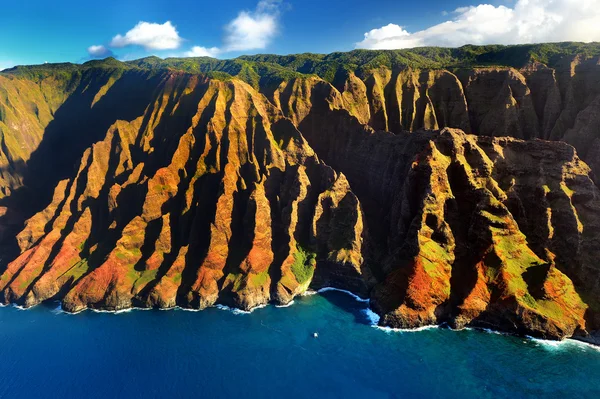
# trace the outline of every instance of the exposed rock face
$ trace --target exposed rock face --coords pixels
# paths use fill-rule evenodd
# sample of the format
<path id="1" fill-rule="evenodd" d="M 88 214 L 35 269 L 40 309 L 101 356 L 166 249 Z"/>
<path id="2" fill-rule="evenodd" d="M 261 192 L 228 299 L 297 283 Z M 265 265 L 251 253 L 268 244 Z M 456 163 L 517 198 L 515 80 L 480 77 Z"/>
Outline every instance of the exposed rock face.
<path id="1" fill-rule="evenodd" d="M 16 142 L 0 149 L 2 204 L 0 223 L 6 244 L 14 241 L 15 255 L 5 260 L 0 278 L 0 300 L 32 306 L 48 299 L 60 299 L 66 311 L 96 308 L 116 310 L 134 306 L 168 308 L 178 306 L 201 309 L 221 303 L 247 310 L 268 302 L 287 303 L 310 287 L 336 286 L 369 298 L 384 326 L 409 328 L 445 322 L 455 327 L 478 326 L 556 339 L 600 331 L 600 265 L 600 194 L 589 169 L 598 167 L 596 141 L 600 90 L 598 64 L 578 56 L 559 69 L 532 62 L 522 69 L 498 68 L 430 70 L 374 68 L 364 75 L 347 70 L 336 74 L 333 85 L 316 76 L 301 76 L 255 87 L 237 78 L 219 79 L 171 70 L 86 68 L 61 81 L 52 74 L 37 79 L 0 75 L 0 125 L 4 142 Z M 567 140 L 579 149 L 589 168 L 565 142 L 540 141 L 536 138 Z M 62 162 L 47 163 L 57 153 Z"/>
<path id="2" fill-rule="evenodd" d="M 596 153 L 600 153 L 600 148 L 597 125 L 600 112 L 600 58 L 587 58 L 580 56 L 573 56 L 561 60 L 552 68 L 538 62 L 531 62 L 519 69 L 507 67 L 463 68 L 448 70 L 431 70 L 407 69 L 396 71 L 385 68 L 377 68 L 365 73 L 360 77 L 351 72 L 342 75 L 335 86 L 340 93 L 341 106 L 363 123 L 368 124 L 376 130 L 384 130 L 396 133 L 423 129 L 458 128 L 468 133 L 490 136 L 507 136 L 524 139 L 563 140 L 575 146 L 579 154 L 592 168 L 596 174 L 600 174 Z"/>
<path id="3" fill-rule="evenodd" d="M 447 130 L 433 136 L 427 133 L 364 139 L 364 149 L 371 140 L 386 148 L 414 148 L 418 155 L 408 163 L 399 156 L 387 181 L 380 190 L 392 190 L 389 203 L 378 204 L 385 210 L 384 217 L 374 214 L 370 225 L 385 225 L 388 253 L 380 260 L 385 278 L 373 291 L 372 305 L 382 316 L 382 325 L 408 328 L 449 321 L 453 326 L 478 325 L 550 337 L 564 337 L 586 328 L 585 313 L 588 307 L 577 292 L 595 292 L 600 270 L 594 261 L 585 259 L 599 240 L 595 228 L 584 229 L 578 220 L 586 214 L 591 227 L 598 221 L 598 190 L 587 176 L 588 168 L 575 157 L 573 149 L 565 144 L 561 147 L 541 142 L 529 143 L 508 139 L 491 139 L 464 135 L 461 131 Z M 367 173 L 347 171 L 348 176 L 358 186 L 371 183 Z M 574 191 L 584 199 L 580 204 Z M 394 180 L 403 182 L 394 188 Z M 581 242 L 588 243 L 585 249 L 580 247 Z"/>
<path id="4" fill-rule="evenodd" d="M 361 262 L 362 223 L 360 206 L 343 175 L 322 164 L 297 129 L 260 95 L 245 83 L 210 81 L 175 73 L 164 84 L 164 90 L 148 108 L 145 115 L 130 122 L 117 121 L 109 130 L 105 138 L 85 151 L 76 177 L 58 184 L 50 206 L 32 217 L 17 238 L 22 254 L 9 264 L 0 281 L 5 301 L 23 302 L 28 307 L 50 298 L 64 296 L 63 306 L 70 311 L 92 308 L 123 309 L 134 305 L 168 307 L 177 305 L 201 308 L 214 305 L 218 300 L 246 309 L 274 300 L 285 303 L 307 288 L 315 269 L 315 258 L 339 265 L 358 275 Z M 331 273 L 319 273 L 326 282 L 330 278 L 344 279 L 333 265 Z M 366 294 L 365 284 L 359 279 L 353 286 Z"/>
<path id="5" fill-rule="evenodd" d="M 600 268 L 589 255 L 598 251 L 599 191 L 589 176 L 590 169 L 578 159 L 573 148 L 567 144 L 536 141 L 526 142 L 513 139 L 469 136 L 457 130 L 403 134 L 377 133 L 348 116 L 347 111 L 330 111 L 324 107 L 303 120 L 300 129 L 325 162 L 346 175 L 363 206 L 369 233 L 365 254 L 373 273 L 382 280 L 373 290 L 372 302 L 384 325 L 409 328 L 434 323 L 447 322 L 455 326 L 478 325 L 549 337 L 564 337 L 587 328 L 596 329 L 595 310 L 586 305 L 582 297 L 597 295 Z"/>

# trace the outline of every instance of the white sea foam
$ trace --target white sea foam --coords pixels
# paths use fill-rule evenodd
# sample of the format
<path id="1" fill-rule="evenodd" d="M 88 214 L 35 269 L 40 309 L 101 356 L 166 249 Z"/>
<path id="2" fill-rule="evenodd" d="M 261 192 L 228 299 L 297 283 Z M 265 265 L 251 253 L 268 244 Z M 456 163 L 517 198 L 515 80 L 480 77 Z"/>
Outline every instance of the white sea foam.
<path id="1" fill-rule="evenodd" d="M 114 314 L 116 315 L 129 313 L 135 311 L 148 311 L 153 310 L 153 308 L 133 307 L 129 308 L 116 310 L 114 310 L 96 309 L 90 308 L 84 310 L 89 310 L 96 313 L 101 313 Z M 80 312 L 76 312 L 74 313 L 78 313 Z"/>
<path id="2" fill-rule="evenodd" d="M 127 313 L 131 312 L 132 309 L 131 308 L 129 309 L 113 310 L 95 309 L 88 309 L 95 313 L 99 313 L 116 314 L 120 314 Z"/>
<path id="3" fill-rule="evenodd" d="M 320 289 L 316 292 L 321 293 L 331 291 L 335 291 L 344 293 L 351 296 L 355 299 L 360 302 L 369 302 L 369 299 L 362 298 L 355 294 L 349 291 L 332 287 L 325 287 Z"/>
<path id="4" fill-rule="evenodd" d="M 193 308 L 189 308 L 177 306 L 173 308 L 160 309 L 163 310 L 175 310 L 187 312 L 199 312 L 202 310 L 200 309 Z"/>
<path id="5" fill-rule="evenodd" d="M 251 312 L 232 308 L 228 306 L 224 305 L 218 304 L 213 307 L 219 310 L 222 310 L 231 312 L 235 314 L 248 314 Z"/>
<path id="6" fill-rule="evenodd" d="M 225 305 L 218 304 L 214 306 L 214 307 L 220 310 L 230 311 L 232 313 L 236 315 L 246 314 L 250 314 L 256 310 L 259 309 L 264 308 L 269 305 L 266 304 L 260 305 L 253 308 L 249 310 L 248 311 L 230 307 Z"/>
<path id="7" fill-rule="evenodd" d="M 115 314 L 119 311 L 110 310 L 100 309 L 98 309 L 91 308 L 87 310 L 89 310 L 95 313 L 102 313 L 111 314 Z"/>
<path id="8" fill-rule="evenodd" d="M 292 306 L 295 302 L 293 300 L 288 303 L 283 305 L 275 305 L 276 308 L 286 308 Z"/>
<path id="9" fill-rule="evenodd" d="M 596 351 L 600 351 L 600 346 L 586 342 L 575 339 L 567 339 L 568 342 L 573 345 L 581 348 L 592 349 Z"/>
<path id="10" fill-rule="evenodd" d="M 363 311 L 371 323 L 371 326 L 380 330 L 384 331 L 388 333 L 397 332 L 416 332 L 440 328 L 436 325 L 431 325 L 415 328 L 409 329 L 399 328 L 383 327 L 378 325 L 380 318 L 380 316 L 376 313 L 369 307 L 363 310 Z M 341 292 L 351 296 L 359 302 L 363 303 L 367 303 L 371 300 L 362 298 L 355 294 L 349 291 L 341 289 L 330 287 L 326 287 L 319 290 L 318 289 L 318 293 L 333 291 Z"/>
<path id="11" fill-rule="evenodd" d="M 570 343 L 569 341 L 561 341 L 547 340 L 533 337 L 529 336 L 526 336 L 527 339 L 533 342 L 537 345 L 545 349 L 550 351 L 561 350 L 567 349 Z"/>
<path id="12" fill-rule="evenodd" d="M 496 330 L 485 328 L 475 328 L 471 330 L 474 330 L 484 332 L 489 334 L 502 335 L 506 336 L 508 335 L 512 335 L 512 334 L 505 332 L 503 332 Z"/>
<path id="13" fill-rule="evenodd" d="M 440 327 L 437 325 L 430 325 L 414 328 L 394 328 L 382 326 L 374 325 L 373 327 L 378 329 L 387 333 L 393 333 L 418 332 L 428 330 L 437 329 Z"/>
<path id="14" fill-rule="evenodd" d="M 380 318 L 380 316 L 369 308 L 367 308 L 363 310 L 363 311 L 370 322 L 372 326 L 377 326 L 379 322 Z"/>
<path id="15" fill-rule="evenodd" d="M 541 347 L 545 349 L 550 351 L 565 350 L 574 349 L 576 348 L 581 350 L 590 349 L 600 351 L 600 346 L 595 345 L 585 342 L 573 339 L 566 339 L 562 341 L 549 340 L 526 336 L 526 338 L 532 341 Z"/>
<path id="16" fill-rule="evenodd" d="M 317 292 L 313 290 L 309 290 L 305 291 L 305 292 L 300 295 L 302 296 L 311 296 L 317 294 Z"/>
<path id="17" fill-rule="evenodd" d="M 533 342 L 537 345 L 550 351 L 559 350 L 573 349 L 577 347 L 581 349 L 592 349 L 600 352 L 600 346 L 579 340 L 570 338 L 562 341 L 543 339 L 525 335 L 526 339 Z M 512 336 L 519 337 L 511 333 L 484 328 L 465 327 L 465 330 L 485 332 L 491 334 L 507 336 Z"/>
<path id="18" fill-rule="evenodd" d="M 66 313 L 62 308 L 61 304 L 59 302 L 56 308 L 52 310 L 52 313 L 55 314 L 61 314 Z"/>
<path id="19" fill-rule="evenodd" d="M 68 315 L 76 315 L 84 312 L 88 310 L 90 310 L 86 308 L 73 312 L 68 312 L 63 310 L 61 306 L 61 310 L 63 314 Z"/>

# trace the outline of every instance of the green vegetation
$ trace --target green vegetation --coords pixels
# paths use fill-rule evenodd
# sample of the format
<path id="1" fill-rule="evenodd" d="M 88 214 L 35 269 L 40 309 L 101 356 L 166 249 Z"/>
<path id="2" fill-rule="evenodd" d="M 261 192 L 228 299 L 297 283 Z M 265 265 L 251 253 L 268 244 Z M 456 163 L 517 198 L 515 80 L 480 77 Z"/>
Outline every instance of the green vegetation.
<path id="1" fill-rule="evenodd" d="M 574 192 L 574 191 L 567 186 L 564 182 L 561 182 L 560 185 L 561 188 L 564 193 L 570 198 L 573 196 Z"/>
<path id="2" fill-rule="evenodd" d="M 578 54 L 589 57 L 600 55 L 600 44 L 596 43 L 589 44 L 567 42 L 561 43 L 536 44 L 507 46 L 498 45 L 478 46 L 468 45 L 456 48 L 425 47 L 400 50 L 356 50 L 344 53 L 333 53 L 328 55 L 314 54 L 309 53 L 285 56 L 269 55 L 243 56 L 239 58 L 248 61 L 260 62 L 268 64 L 277 64 L 293 71 L 305 74 L 315 74 L 328 81 L 333 82 L 337 74 L 352 71 L 361 77 L 374 68 L 384 67 L 394 69 L 416 68 L 445 69 L 484 66 L 497 66 L 522 67 L 531 61 L 537 61 L 549 65 L 553 65 L 563 57 Z"/>
<path id="3" fill-rule="evenodd" d="M 419 236 L 419 246 L 424 257 L 428 260 L 433 263 L 441 261 L 445 263 L 450 264 L 454 261 L 454 257 L 453 253 L 446 248 L 441 245 L 437 242 L 429 238 L 423 236 Z"/>
<path id="4" fill-rule="evenodd" d="M 311 280 L 313 276 L 316 262 L 316 255 L 312 252 L 306 250 L 299 246 L 297 246 L 294 255 L 294 262 L 291 267 L 291 270 L 299 284 L 303 284 Z"/>
<path id="5" fill-rule="evenodd" d="M 546 195 L 551 192 L 551 190 L 549 186 L 545 184 L 542 187 L 544 194 Z"/>
<path id="6" fill-rule="evenodd" d="M 180 284 L 182 279 L 182 274 L 180 273 L 176 273 L 172 278 L 172 282 L 176 284 Z"/>
<path id="7" fill-rule="evenodd" d="M 531 308 L 534 309 L 537 307 L 537 303 L 535 299 L 527 292 L 521 297 L 522 302 Z"/>
<path id="8" fill-rule="evenodd" d="M 43 267 L 41 265 L 40 267 L 36 267 L 36 269 L 27 274 L 25 279 L 21 281 L 19 285 L 19 289 L 23 290 L 30 286 L 33 283 L 37 276 L 39 276 L 42 271 Z"/>
<path id="9" fill-rule="evenodd" d="M 243 274 L 238 272 L 239 273 L 229 273 L 226 277 L 223 286 L 227 286 L 231 285 L 232 289 L 232 291 L 237 292 L 243 287 L 244 279 L 244 278 Z"/>
<path id="10" fill-rule="evenodd" d="M 121 248 L 116 251 L 115 252 L 115 256 L 118 260 L 126 262 L 134 262 L 138 260 L 134 258 L 140 258 L 142 255 L 141 250 L 138 248 L 133 248 L 129 250 L 123 249 L 125 248 Z"/>
<path id="11" fill-rule="evenodd" d="M 489 227 L 492 232 L 495 251 L 501 263 L 497 266 L 502 266 L 507 273 L 512 277 L 508 283 L 507 289 L 517 296 L 521 296 L 528 292 L 527 285 L 522 276 L 523 272 L 530 266 L 543 264 L 543 261 L 536 256 L 527 245 L 525 238 L 522 234 L 518 233 L 507 235 L 505 230 L 501 228 Z"/>
<path id="12" fill-rule="evenodd" d="M 157 273 L 158 273 L 158 269 L 153 269 L 155 270 L 147 270 L 143 271 L 139 277 L 135 281 L 133 288 L 135 292 L 144 287 L 150 282 L 156 279 Z"/>
<path id="13" fill-rule="evenodd" d="M 506 283 L 508 291 L 516 297 L 520 303 L 553 320 L 563 320 L 572 309 L 584 309 L 586 305 L 581 300 L 571 283 L 562 273 L 555 269 L 550 271 L 544 282 L 546 289 L 559 291 L 562 304 L 552 300 L 537 300 L 530 294 L 528 286 L 523 277 L 524 272 L 528 267 L 544 264 L 528 247 L 523 238 L 516 235 L 504 235 L 494 234 L 495 249 L 502 263 L 502 267 L 510 277 Z M 497 231 L 493 227 L 491 231 Z"/>
<path id="14" fill-rule="evenodd" d="M 0 73 L 4 75 L 11 75 L 25 78 L 37 82 L 51 76 L 58 80 L 67 82 L 81 76 L 81 70 L 84 65 L 80 65 L 68 63 L 60 63 L 56 64 L 49 64 L 26 66 L 18 66 L 4 71 Z"/>
<path id="15" fill-rule="evenodd" d="M 282 56 L 278 55 L 264 55 L 242 56 L 235 59 L 221 60 L 208 57 L 176 58 L 161 59 L 154 56 L 132 61 L 122 62 L 111 57 L 103 60 L 90 61 L 80 65 L 70 63 L 17 66 L 0 74 L 27 78 L 38 82 L 50 76 L 67 83 L 74 79 L 79 80 L 86 71 L 92 69 L 101 69 L 112 72 L 130 70 L 174 70 L 196 74 L 204 74 L 209 77 L 225 81 L 235 77 L 244 81 L 256 88 L 274 88 L 282 82 L 299 76 L 316 75 L 332 83 L 339 79 L 343 80 L 350 71 L 363 78 L 372 69 L 382 67 L 398 70 L 409 68 L 428 69 L 453 69 L 469 67 L 500 66 L 521 68 L 532 60 L 553 66 L 566 56 L 580 55 L 587 57 L 600 56 L 600 43 L 587 43 L 565 42 L 506 46 L 500 45 L 474 46 L 468 45 L 457 48 L 426 47 L 397 50 L 358 50 L 332 53 L 328 55 L 309 53 Z"/>
<path id="16" fill-rule="evenodd" d="M 268 271 L 269 270 L 266 270 L 260 273 L 256 274 L 252 273 L 248 275 L 248 279 L 249 285 L 253 286 L 254 287 L 260 287 L 266 285 L 269 278 Z"/>
<path id="17" fill-rule="evenodd" d="M 89 267 L 87 259 L 83 259 L 70 268 L 65 274 L 66 277 L 72 277 L 74 282 L 80 279 L 84 274 L 86 274 L 89 269 Z"/>
<path id="18" fill-rule="evenodd" d="M 226 81 L 234 77 L 246 82 L 255 88 L 262 87 L 266 87 L 272 84 L 278 85 L 281 81 L 291 79 L 295 77 L 302 76 L 302 74 L 275 63 L 271 63 L 251 60 L 247 60 L 240 58 L 229 60 L 219 60 L 207 57 L 179 58 L 169 58 L 162 60 L 157 57 L 149 57 L 142 59 L 126 63 L 139 68 L 162 69 L 171 69 L 191 73 L 204 74 L 211 78 Z"/>
<path id="19" fill-rule="evenodd" d="M 154 190 L 160 192 L 169 191 L 170 187 L 167 185 L 158 184 L 154 186 Z"/>

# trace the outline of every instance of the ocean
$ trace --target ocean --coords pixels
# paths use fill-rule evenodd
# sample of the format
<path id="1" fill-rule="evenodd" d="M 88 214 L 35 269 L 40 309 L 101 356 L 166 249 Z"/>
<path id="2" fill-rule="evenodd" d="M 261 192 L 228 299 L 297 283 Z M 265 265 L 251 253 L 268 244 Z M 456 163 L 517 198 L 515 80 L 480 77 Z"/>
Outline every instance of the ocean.
<path id="1" fill-rule="evenodd" d="M 75 315 L 63 313 L 57 304 L 45 304 L 25 311 L 11 306 L 0 309 L 0 398 L 166 398 L 170 397 L 313 398 L 330 397 L 359 398 L 591 398 L 600 396 L 600 349 L 574 341 L 557 343 L 471 330 L 453 331 L 442 328 L 422 329 L 418 331 L 388 331 L 373 327 L 373 317 L 366 304 L 343 292 L 329 291 L 299 298 L 289 307 L 266 306 L 247 314 L 225 308 L 213 308 L 198 312 L 179 310 L 136 310 L 116 314 L 86 311 Z"/>

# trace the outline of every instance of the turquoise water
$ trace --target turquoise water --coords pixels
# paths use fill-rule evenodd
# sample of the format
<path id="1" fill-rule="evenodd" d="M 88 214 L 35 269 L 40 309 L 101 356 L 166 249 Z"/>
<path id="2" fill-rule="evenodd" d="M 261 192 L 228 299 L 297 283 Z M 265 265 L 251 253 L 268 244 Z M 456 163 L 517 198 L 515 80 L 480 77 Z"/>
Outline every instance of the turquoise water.
<path id="1" fill-rule="evenodd" d="M 97 313 L 88 311 L 75 315 L 63 314 L 47 304 L 25 311 L 10 307 L 0 309 L 0 397 L 4 398 L 185 397 L 281 397 L 285 398 L 354 397 L 525 398 L 529 397 L 562 398 L 591 398 L 600 396 L 600 353 L 598 349 L 574 342 L 550 345 L 543 342 L 482 332 L 433 329 L 415 332 L 386 332 L 371 326 L 365 304 L 339 291 L 298 298 L 294 305 L 286 308 L 266 307 L 249 314 L 235 314 L 227 310 L 211 309 L 200 312 L 174 311 L 134 311 L 122 314 Z"/>

